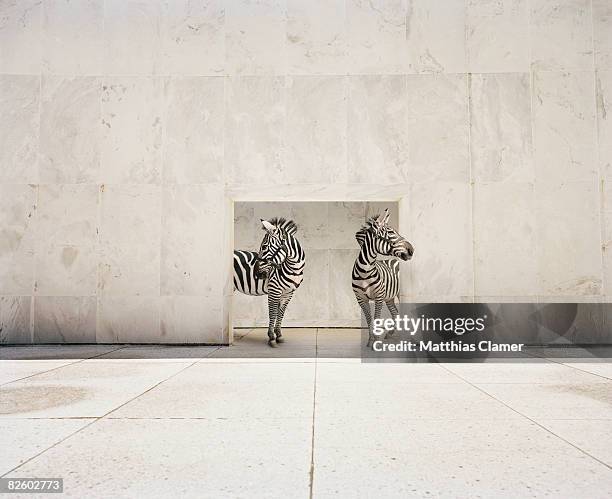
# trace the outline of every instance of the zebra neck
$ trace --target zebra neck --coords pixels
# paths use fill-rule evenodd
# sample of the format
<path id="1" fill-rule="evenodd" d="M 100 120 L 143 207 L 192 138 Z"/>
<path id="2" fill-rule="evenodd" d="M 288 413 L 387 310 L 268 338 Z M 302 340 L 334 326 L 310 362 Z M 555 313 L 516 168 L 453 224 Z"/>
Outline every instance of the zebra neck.
<path id="1" fill-rule="evenodd" d="M 364 243 L 361 247 L 360 253 L 357 258 L 357 262 L 362 270 L 368 270 L 374 267 L 376 260 L 377 254 L 373 246 L 373 242 L 368 239 Z"/>
<path id="2" fill-rule="evenodd" d="M 302 263 L 304 259 L 304 254 L 302 248 L 297 240 L 294 239 L 288 243 L 288 252 L 287 256 L 283 262 L 281 266 L 285 268 L 294 268 Z"/>

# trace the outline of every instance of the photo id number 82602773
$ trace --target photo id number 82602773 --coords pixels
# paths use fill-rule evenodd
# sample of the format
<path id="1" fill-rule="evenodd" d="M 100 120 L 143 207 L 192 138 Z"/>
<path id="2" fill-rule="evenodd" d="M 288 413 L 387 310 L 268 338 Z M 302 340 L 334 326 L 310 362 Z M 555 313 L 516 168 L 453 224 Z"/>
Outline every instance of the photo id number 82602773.
<path id="1" fill-rule="evenodd" d="M 0 478 L 0 493 L 63 493 L 63 478 Z"/>

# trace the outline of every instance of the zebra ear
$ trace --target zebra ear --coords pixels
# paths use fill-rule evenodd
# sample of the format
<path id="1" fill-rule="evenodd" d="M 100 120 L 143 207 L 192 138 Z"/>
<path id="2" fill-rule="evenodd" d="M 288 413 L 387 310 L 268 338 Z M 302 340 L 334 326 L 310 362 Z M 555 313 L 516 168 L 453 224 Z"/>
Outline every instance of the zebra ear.
<path id="1" fill-rule="evenodd" d="M 261 222 L 263 226 L 263 229 L 269 232 L 271 232 L 275 230 L 276 228 L 274 225 L 267 221 L 262 219 L 260 219 Z"/>
<path id="2" fill-rule="evenodd" d="M 384 216 L 381 223 L 384 225 L 387 225 L 388 222 L 390 217 L 390 213 L 388 209 L 389 208 L 385 209 Z"/>

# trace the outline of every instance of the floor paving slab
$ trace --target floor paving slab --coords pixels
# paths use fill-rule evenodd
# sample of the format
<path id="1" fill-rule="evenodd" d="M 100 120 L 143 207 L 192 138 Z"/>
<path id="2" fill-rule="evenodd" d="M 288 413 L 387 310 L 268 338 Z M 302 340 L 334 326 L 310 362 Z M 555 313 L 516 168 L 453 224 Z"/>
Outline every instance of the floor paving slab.
<path id="1" fill-rule="evenodd" d="M 67 437 L 76 431 L 91 423 L 91 419 L 0 419 L 0 475 L 2 475 Z"/>
<path id="2" fill-rule="evenodd" d="M 168 362 L 99 360 L 72 364 L 0 387 L 0 418 L 55 417 L 99 417 L 137 396 L 169 377 L 188 366 L 190 362 Z"/>
<path id="3" fill-rule="evenodd" d="M 603 419 L 612 420 L 612 382 L 599 382 L 584 384 L 562 383 L 553 384 L 515 383 L 510 384 L 506 383 L 478 383 L 477 386 L 491 396 L 529 418 L 538 419 Z"/>
<path id="4" fill-rule="evenodd" d="M 497 498 L 515 499 L 519 497 L 607 498 L 612 487 L 612 474 L 609 468 L 529 421 L 523 419 L 500 421 L 477 419 L 472 421 L 438 420 L 400 421 L 394 419 L 372 420 L 357 418 L 325 418 L 316 418 L 315 428 L 313 497 L 388 497 Z"/>
<path id="5" fill-rule="evenodd" d="M 80 498 L 93 497 L 119 498 L 220 497 L 262 497 L 279 498 L 296 497 L 309 498 L 309 484 L 311 432 L 311 418 L 282 420 L 252 420 L 247 424 L 242 421 L 220 420 L 100 420 L 27 463 L 9 475 L 14 477 L 39 476 L 64 478 L 64 496 Z"/>
<path id="6" fill-rule="evenodd" d="M 277 419 L 307 417 L 312 416 L 315 363 L 276 363 L 250 362 L 221 364 L 211 363 L 199 363 L 189 368 L 113 413 L 112 417 L 163 417 L 239 418 L 244 419 L 254 418 Z"/>

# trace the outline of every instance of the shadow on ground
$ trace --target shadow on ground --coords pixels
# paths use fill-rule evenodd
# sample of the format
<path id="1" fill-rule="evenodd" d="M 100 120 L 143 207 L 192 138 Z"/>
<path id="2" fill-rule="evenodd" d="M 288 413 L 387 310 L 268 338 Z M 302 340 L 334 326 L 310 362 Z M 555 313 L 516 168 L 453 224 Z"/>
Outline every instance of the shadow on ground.
<path id="1" fill-rule="evenodd" d="M 273 348 L 268 345 L 267 329 L 263 328 L 235 329 L 233 344 L 228 346 L 202 345 L 129 345 L 125 344 L 103 345 L 31 345 L 5 346 L 0 349 L 0 360 L 44 360 L 89 359 L 93 358 L 106 359 L 166 359 L 233 358 L 306 358 L 327 357 L 360 358 L 360 330 L 339 328 L 287 328 L 283 330 L 285 342 Z"/>

